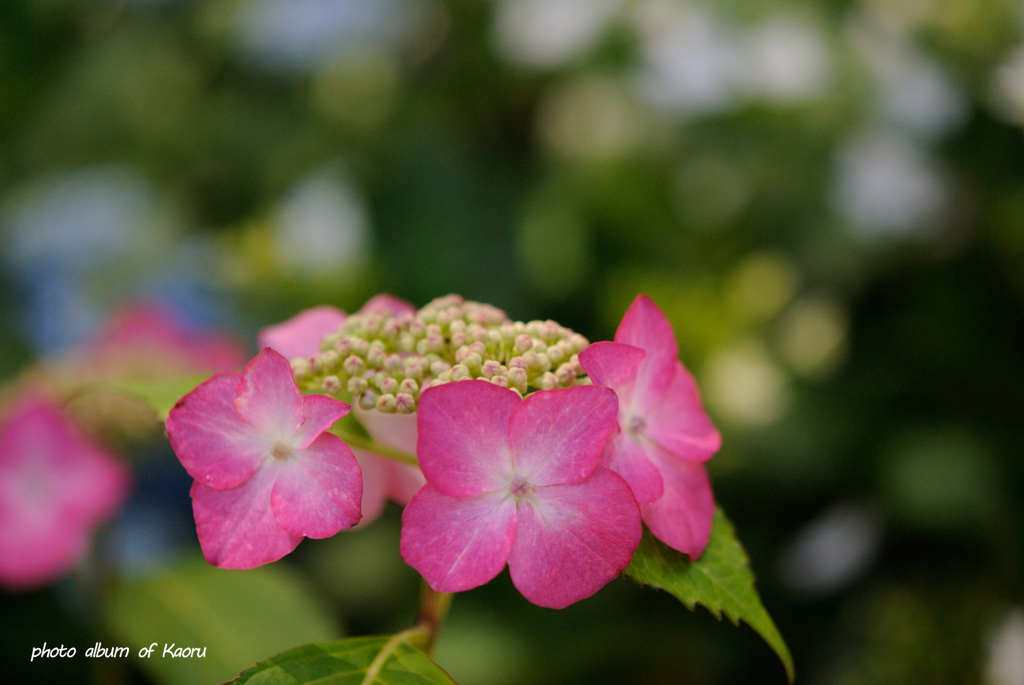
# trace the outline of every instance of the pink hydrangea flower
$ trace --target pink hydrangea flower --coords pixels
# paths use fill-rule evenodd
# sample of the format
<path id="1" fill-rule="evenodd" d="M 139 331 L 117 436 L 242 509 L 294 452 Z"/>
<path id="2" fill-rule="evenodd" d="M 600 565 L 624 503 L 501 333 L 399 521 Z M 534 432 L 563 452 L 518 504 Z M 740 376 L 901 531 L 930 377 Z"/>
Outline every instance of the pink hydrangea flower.
<path id="1" fill-rule="evenodd" d="M 363 525 L 379 516 L 388 498 L 402 505 L 426 482 L 417 467 L 402 464 L 370 452 L 358 449 L 353 451 L 363 473 L 363 492 L 361 506 Z M 347 317 L 344 312 L 330 305 L 323 305 L 303 311 L 285 322 L 263 328 L 259 333 L 258 342 L 261 347 L 270 347 L 289 358 L 314 356 L 320 352 L 319 344 L 323 336 L 339 329 Z M 416 421 L 414 416 L 385 414 L 375 411 L 357 411 L 356 416 L 376 443 L 414 455 L 416 443 Z M 388 294 L 378 294 L 367 301 L 361 309 L 361 313 L 383 313 L 395 316 L 404 312 L 415 313 L 415 308 L 411 303 Z"/>
<path id="2" fill-rule="evenodd" d="M 245 363 L 246 355 L 243 344 L 228 335 L 195 331 L 188 326 L 169 308 L 157 302 L 135 302 L 120 308 L 114 313 L 87 352 L 86 359 L 104 375 L 121 375 L 125 372 L 140 372 L 144 375 L 194 372 L 198 370 L 221 371 L 239 368 Z"/>
<path id="3" fill-rule="evenodd" d="M 88 439 L 49 401 L 31 396 L 20 401 L 0 426 L 0 585 L 12 589 L 23 589 L 45 585 L 57 579 L 76 565 L 88 548 L 93 529 L 112 514 L 125 498 L 129 482 L 127 470 L 109 453 Z"/>
<path id="4" fill-rule="evenodd" d="M 400 546 L 402 556 L 438 592 L 466 591 L 490 581 L 508 564 L 513 583 L 528 600 L 543 607 L 561 608 L 594 594 L 628 565 L 641 536 L 640 512 L 629 487 L 619 476 L 599 464 L 600 452 L 614 428 L 617 406 L 615 395 L 605 388 L 586 386 L 537 392 L 522 400 L 512 391 L 482 380 L 467 380 L 429 388 L 422 394 L 418 410 L 418 457 L 428 483 L 411 499 L 404 512 Z"/>
<path id="5" fill-rule="evenodd" d="M 613 342 L 595 342 L 579 354 L 580 364 L 595 383 L 613 389 L 619 398 L 618 432 L 610 442 L 604 457 L 605 463 L 629 483 L 642 509 L 644 522 L 656 537 L 672 547 L 695 558 L 702 553 L 709 539 L 715 502 L 709 480 L 703 464 L 720 448 L 721 437 L 704 411 L 694 379 L 678 359 L 678 347 L 670 322 L 649 298 L 639 295 L 622 318 Z"/>
<path id="6" fill-rule="evenodd" d="M 294 382 L 289 362 L 274 350 L 264 349 L 240 374 L 224 373 L 213 376 L 179 401 L 166 422 L 170 442 L 178 458 L 195 481 L 191 493 L 198 535 L 206 560 L 220 568 L 250 568 L 279 559 L 293 550 L 304 537 L 325 538 L 354 525 L 360 520 L 361 473 L 352 451 L 338 437 L 324 432 L 351 409 L 346 403 L 321 395 L 303 396 Z"/>

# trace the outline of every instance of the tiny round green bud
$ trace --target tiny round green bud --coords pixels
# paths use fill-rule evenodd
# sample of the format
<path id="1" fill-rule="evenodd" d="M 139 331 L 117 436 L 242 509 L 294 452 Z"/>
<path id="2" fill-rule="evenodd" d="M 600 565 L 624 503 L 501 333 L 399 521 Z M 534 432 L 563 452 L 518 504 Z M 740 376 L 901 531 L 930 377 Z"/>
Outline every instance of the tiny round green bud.
<path id="1" fill-rule="evenodd" d="M 369 349 L 369 343 L 367 340 L 359 338 L 352 338 L 353 350 L 353 354 L 361 357 L 365 357 Z"/>
<path id="2" fill-rule="evenodd" d="M 290 361 L 293 375 L 297 382 L 308 378 L 312 373 L 312 366 L 310 362 L 307 358 L 295 358 Z"/>
<path id="3" fill-rule="evenodd" d="M 414 350 L 416 346 L 416 339 L 410 332 L 404 332 L 399 335 L 397 345 L 399 350 L 406 352 L 410 352 Z"/>
<path id="4" fill-rule="evenodd" d="M 560 364 L 567 356 L 565 349 L 559 343 L 548 348 L 546 352 L 552 364 Z"/>
<path id="5" fill-rule="evenodd" d="M 521 393 L 525 393 L 528 387 L 528 375 L 526 370 L 522 368 L 512 368 L 508 370 L 507 377 L 509 382 L 509 386 L 518 389 Z"/>
<path id="6" fill-rule="evenodd" d="M 463 361 L 463 364 L 471 371 L 475 373 L 479 372 L 483 363 L 482 355 L 475 352 L 472 352 L 467 355 Z"/>
<path id="7" fill-rule="evenodd" d="M 497 375 L 488 379 L 493 384 L 503 387 L 509 387 L 509 383 L 508 379 L 504 376 Z"/>
<path id="8" fill-rule="evenodd" d="M 387 356 L 383 343 L 379 341 L 374 341 L 370 346 L 367 352 L 366 359 L 368 365 L 374 367 L 382 366 Z"/>
<path id="9" fill-rule="evenodd" d="M 377 410 L 383 413 L 395 413 L 397 406 L 397 402 L 396 397 L 392 394 L 383 394 L 377 399 L 376 406 Z"/>
<path id="10" fill-rule="evenodd" d="M 560 386 L 565 387 L 572 386 L 576 379 L 576 375 L 571 365 L 566 363 L 559 366 L 556 371 L 555 375 Z"/>
<path id="11" fill-rule="evenodd" d="M 378 397 L 376 393 L 372 390 L 368 390 L 359 396 L 358 403 L 361 409 L 368 410 L 375 409 L 377 405 Z"/>
<path id="12" fill-rule="evenodd" d="M 416 402 L 414 398 L 411 394 L 403 393 L 399 393 L 395 398 L 395 412 L 402 414 L 409 414 L 414 412 L 416 407 Z"/>
<path id="13" fill-rule="evenodd" d="M 340 380 L 337 376 L 331 375 L 323 378 L 321 385 L 324 392 L 330 395 L 337 395 L 342 389 L 342 385 Z"/>
<path id="14" fill-rule="evenodd" d="M 398 391 L 399 383 L 397 380 L 389 376 L 382 380 L 379 386 L 380 389 L 383 394 L 393 394 L 392 395 Z"/>
<path id="15" fill-rule="evenodd" d="M 533 346 L 533 340 L 529 335 L 523 334 L 515 337 L 515 350 L 521 353 L 524 353 L 530 350 Z"/>
<path id="16" fill-rule="evenodd" d="M 343 367 L 346 373 L 350 376 L 355 376 L 360 374 L 365 368 L 364 361 L 359 357 L 355 355 L 350 355 L 343 363 Z"/>
<path id="17" fill-rule="evenodd" d="M 352 340 L 346 337 L 341 337 L 335 344 L 335 350 L 343 360 L 352 354 Z"/>
<path id="18" fill-rule="evenodd" d="M 554 374 L 549 371 L 540 376 L 535 383 L 536 387 L 541 390 L 549 390 L 558 386 L 558 382 Z"/>
<path id="19" fill-rule="evenodd" d="M 490 379 L 496 376 L 500 376 L 504 377 L 506 370 L 502 363 L 489 359 L 484 361 L 481 367 L 481 375 L 486 378 Z"/>
<path id="20" fill-rule="evenodd" d="M 457 364 L 452 367 L 451 371 L 445 373 L 450 373 L 451 380 L 457 381 L 472 377 L 469 368 L 464 364 Z"/>
<path id="21" fill-rule="evenodd" d="M 423 368 L 424 364 L 417 361 L 407 361 L 404 367 L 404 376 L 409 379 L 420 380 L 423 376 Z"/>
<path id="22" fill-rule="evenodd" d="M 451 339 L 451 344 L 453 348 L 459 348 L 465 346 L 469 341 L 469 337 L 465 331 L 460 331 L 452 334 Z"/>
<path id="23" fill-rule="evenodd" d="M 400 382 L 398 387 L 399 395 L 403 393 L 414 396 L 419 393 L 420 389 L 416 380 L 410 378 L 406 378 Z"/>
<path id="24" fill-rule="evenodd" d="M 353 377 L 348 380 L 347 387 L 348 392 L 354 397 L 358 397 L 367 391 L 368 387 L 368 383 L 366 379 L 361 377 Z"/>
<path id="25" fill-rule="evenodd" d="M 402 369 L 404 362 L 403 358 L 397 354 L 390 354 L 385 359 L 383 365 L 385 370 L 390 373 L 396 373 Z"/>
<path id="26" fill-rule="evenodd" d="M 451 365 L 443 361 L 435 361 L 430 364 L 430 374 L 435 377 L 438 377 L 445 372 L 451 370 Z"/>

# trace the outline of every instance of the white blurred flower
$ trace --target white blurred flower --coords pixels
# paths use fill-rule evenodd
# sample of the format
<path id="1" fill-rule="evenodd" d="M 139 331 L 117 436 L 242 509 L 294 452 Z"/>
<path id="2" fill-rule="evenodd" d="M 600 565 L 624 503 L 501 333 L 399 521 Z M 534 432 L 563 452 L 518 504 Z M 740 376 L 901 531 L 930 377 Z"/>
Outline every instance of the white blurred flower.
<path id="1" fill-rule="evenodd" d="M 859 577 L 877 557 L 882 539 L 882 524 L 877 512 L 865 505 L 842 501 L 834 505 L 818 518 L 804 526 L 780 554 L 780 574 L 784 582 L 796 590 L 813 594 L 822 594 L 835 591 Z"/>
<path id="2" fill-rule="evenodd" d="M 343 175 L 330 168 L 316 171 L 299 182 L 283 200 L 276 214 L 273 233 L 273 239 L 277 255 L 285 267 L 309 275 L 324 275 L 341 272 L 357 264 L 364 255 L 369 232 L 367 211 L 362 197 Z"/>
<path id="3" fill-rule="evenodd" d="M 250 0 L 242 6 L 235 19 L 235 37 L 240 47 L 253 62 L 270 69 L 302 71 L 315 68 L 339 57 L 366 48 L 395 47 L 424 16 L 425 3 L 421 2 L 399 2 L 395 0 Z"/>
<path id="4" fill-rule="evenodd" d="M 738 423 L 757 426 L 770 424 L 781 418 L 788 408 L 790 399 L 786 377 L 759 342 L 748 342 L 716 351 L 710 358 L 702 387 L 706 388 L 707 402 L 715 409 L 715 413 Z"/>
<path id="5" fill-rule="evenodd" d="M 950 133 L 966 122 L 969 111 L 969 101 L 964 91 L 940 65 L 915 47 L 901 34 L 884 30 L 877 25 L 862 21 L 851 23 L 849 35 L 856 52 L 867 65 L 876 80 L 879 114 L 883 120 L 925 139 L 934 139 Z"/>
<path id="6" fill-rule="evenodd" d="M 866 237 L 886 235 L 895 236 L 922 235 L 936 228 L 948 204 L 946 183 L 923 151 L 902 137 L 880 133 L 871 133 L 853 139 L 838 151 L 836 165 L 837 169 L 832 188 L 832 199 L 836 209 L 856 233 Z"/>
<path id="7" fill-rule="evenodd" d="M 497 5 L 494 27 L 494 40 L 498 53 L 511 63 L 535 67 L 555 67 L 577 59 L 596 44 L 609 24 L 619 12 L 622 0 L 505 0 Z"/>
<path id="8" fill-rule="evenodd" d="M 640 52 L 644 62 L 634 80 L 641 97 L 653 106 L 686 113 L 707 114 L 728 109 L 736 103 L 736 75 L 741 56 L 737 38 L 730 29 L 705 10 L 686 4 L 667 3 L 661 0 L 648 0 L 637 7 L 634 18 L 641 40 Z"/>
<path id="9" fill-rule="evenodd" d="M 1005 120 L 1024 125 L 1024 46 L 1021 46 L 1009 57 L 1007 61 L 996 69 L 993 76 L 993 99 L 997 113 Z"/>
<path id="10" fill-rule="evenodd" d="M 831 67 L 827 44 L 820 27 L 808 21 L 780 15 L 771 18 L 753 27 L 742 39 L 744 64 L 739 77 L 748 96 L 759 97 L 781 104 L 796 102 L 813 98 L 821 94 L 827 85 L 831 75 Z"/>
<path id="11" fill-rule="evenodd" d="M 987 660 L 985 672 L 985 685 L 1024 685 L 1024 611 L 1016 607 L 1007 613 L 990 636 L 987 647 Z"/>

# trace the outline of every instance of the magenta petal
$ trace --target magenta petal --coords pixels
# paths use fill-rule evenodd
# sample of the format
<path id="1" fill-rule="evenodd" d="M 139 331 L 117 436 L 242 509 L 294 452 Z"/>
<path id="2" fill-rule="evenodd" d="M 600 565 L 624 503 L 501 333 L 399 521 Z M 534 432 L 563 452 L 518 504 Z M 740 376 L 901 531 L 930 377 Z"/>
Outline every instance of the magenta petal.
<path id="1" fill-rule="evenodd" d="M 678 354 L 678 346 L 670 323 L 658 307 L 646 296 L 638 295 L 625 314 L 616 332 L 615 342 L 627 344 L 643 349 L 646 354 L 645 361 L 639 366 L 634 392 L 638 395 L 632 406 L 639 407 L 645 401 L 652 402 L 661 395 L 671 382 L 674 367 Z"/>
<path id="2" fill-rule="evenodd" d="M 673 382 L 659 400 L 650 407 L 646 414 L 647 423 L 644 434 L 668 451 L 681 458 L 697 461 L 707 461 L 721 446 L 721 437 L 703 408 L 695 382 L 690 374 L 681 363 L 677 361 Z"/>
<path id="3" fill-rule="evenodd" d="M 660 473 L 648 458 L 643 448 L 625 434 L 620 433 L 609 440 L 602 458 L 604 465 L 620 475 L 630 487 L 638 503 L 641 507 L 654 501 L 662 496 L 664 488 Z"/>
<path id="4" fill-rule="evenodd" d="M 303 422 L 301 393 L 295 384 L 290 362 L 271 348 L 264 348 L 244 369 L 234 405 L 239 415 L 258 432 L 273 441 L 291 442 L 290 438 L 296 434 Z"/>
<path id="5" fill-rule="evenodd" d="M 415 313 L 416 309 L 414 305 L 400 298 L 387 294 L 382 293 L 375 296 L 368 300 L 360 310 L 360 313 L 381 314 L 387 314 L 393 316 L 406 312 L 411 313 Z"/>
<path id="6" fill-rule="evenodd" d="M 661 471 L 665 488 L 662 498 L 642 509 L 644 521 L 654 536 L 669 546 L 695 559 L 700 556 L 707 544 L 710 536 L 714 511 L 714 500 L 709 478 L 703 464 L 681 460 L 661 451 L 654 461 Z"/>
<path id="7" fill-rule="evenodd" d="M 327 396 L 314 394 L 302 396 L 302 411 L 304 418 L 303 422 L 295 436 L 295 447 L 305 448 L 319 435 L 330 428 L 339 419 L 347 415 L 350 411 L 351 407 L 344 402 Z"/>
<path id="8" fill-rule="evenodd" d="M 260 348 L 269 347 L 288 358 L 313 356 L 320 353 L 320 342 L 324 335 L 337 331 L 346 319 L 345 313 L 332 306 L 324 305 L 304 310 L 284 322 L 261 329 L 258 334 L 258 343 Z"/>
<path id="9" fill-rule="evenodd" d="M 275 518 L 282 528 L 293 534 L 313 538 L 326 538 L 359 522 L 362 491 L 362 475 L 358 464 L 350 449 L 334 435 L 321 435 L 307 449 L 296 452 L 293 457 L 270 467 L 277 475 L 270 502 Z"/>
<path id="10" fill-rule="evenodd" d="M 641 537 L 640 512 L 627 484 L 617 475 L 605 468 L 599 468 L 583 483 L 534 488 L 531 495 L 520 500 L 516 535 L 508 563 L 513 583 L 529 601 L 544 607 L 561 608 L 592 595 L 617 576 L 629 563 Z"/>
<path id="11" fill-rule="evenodd" d="M 596 385 L 608 387 L 615 391 L 619 399 L 620 407 L 631 406 L 635 379 L 640 365 L 646 354 L 642 349 L 626 344 L 611 342 L 598 342 L 590 345 L 579 353 L 579 361 L 584 370 Z"/>
<path id="12" fill-rule="evenodd" d="M 508 428 L 516 473 L 524 477 L 533 485 L 547 485 L 579 482 L 585 478 L 598 466 L 600 456 L 606 441 L 615 428 L 619 401 L 610 389 L 598 386 L 579 386 L 534 393 L 524 400 L 512 415 Z"/>
<path id="13" fill-rule="evenodd" d="M 434 590 L 440 592 L 455 592 L 471 589 L 487 583 L 501 571 L 508 558 L 516 528 L 516 502 L 505 489 L 469 497 L 453 497 L 440 492 L 428 484 L 412 498 L 403 513 L 400 549 L 403 559 L 421 574 Z"/>
<path id="14" fill-rule="evenodd" d="M 170 411 L 166 427 L 173 450 L 184 467 L 197 482 L 216 489 L 232 488 L 246 481 L 257 469 L 271 446 L 253 427 L 241 419 L 233 405 L 241 376 L 237 374 L 218 374 L 198 386 L 186 396 Z"/>
<path id="15" fill-rule="evenodd" d="M 271 469 L 261 469 L 248 481 L 235 489 L 217 490 L 205 487 L 198 482 L 193 484 L 191 493 L 198 536 L 205 558 L 210 564 L 227 569 L 247 569 L 277 560 L 294 550 L 303 538 L 289 533 L 280 527 L 273 515 L 270 504 L 275 475 Z"/>
<path id="16" fill-rule="evenodd" d="M 422 393 L 417 411 L 418 429 L 417 455 L 421 469 L 429 482 L 441 492 L 454 496 L 465 497 L 502 488 L 512 480 L 512 461 L 509 449 L 509 419 L 522 401 L 512 390 L 480 380 L 466 380 L 429 388 Z"/>

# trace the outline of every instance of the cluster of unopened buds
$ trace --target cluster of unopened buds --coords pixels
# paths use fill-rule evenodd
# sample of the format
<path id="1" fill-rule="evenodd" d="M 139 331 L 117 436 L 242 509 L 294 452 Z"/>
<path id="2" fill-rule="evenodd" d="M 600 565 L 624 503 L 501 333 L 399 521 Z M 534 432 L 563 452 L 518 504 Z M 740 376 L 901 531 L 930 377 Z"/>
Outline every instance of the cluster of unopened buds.
<path id="1" fill-rule="evenodd" d="M 401 556 L 438 592 L 458 592 L 486 584 L 508 566 L 513 583 L 527 599 L 541 606 L 563 607 L 593 594 L 628 566 L 645 527 L 662 542 L 694 559 L 702 553 L 711 533 L 714 502 L 704 463 L 718 450 L 721 438 L 703 409 L 693 377 L 679 361 L 677 343 L 668 320 L 650 299 L 639 295 L 625 314 L 613 341 L 593 343 L 552 321 L 512 322 L 500 309 L 449 295 L 420 308 L 382 294 L 351 315 L 323 305 L 260 332 L 261 352 L 239 373 L 219 373 L 195 388 L 172 408 L 166 426 L 174 452 L 195 481 L 191 493 L 199 540 L 207 561 L 222 568 L 250 568 L 276 560 L 292 551 L 304 537 L 324 538 L 377 517 L 387 499 L 402 506 Z"/>

